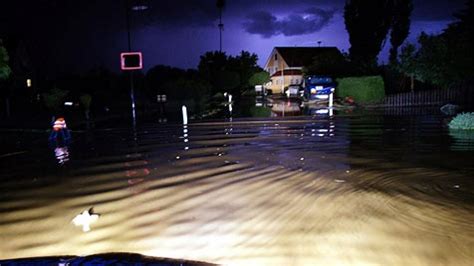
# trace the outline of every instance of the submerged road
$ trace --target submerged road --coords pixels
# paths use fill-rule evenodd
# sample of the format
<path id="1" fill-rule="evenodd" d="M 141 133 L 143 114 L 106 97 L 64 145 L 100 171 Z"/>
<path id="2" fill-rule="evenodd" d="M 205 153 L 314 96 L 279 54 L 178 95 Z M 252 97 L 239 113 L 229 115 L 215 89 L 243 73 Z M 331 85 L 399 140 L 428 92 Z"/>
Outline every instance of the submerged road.
<path id="1" fill-rule="evenodd" d="M 298 117 L 289 119 L 231 120 L 192 123 L 187 126 L 172 124 L 143 124 L 135 131 L 125 127 L 79 134 L 67 150 L 67 161 L 59 162 L 55 148 L 37 141 L 31 149 L 0 158 L 1 165 L 0 202 L 0 259 L 57 255 L 85 255 L 108 252 L 133 252 L 153 256 L 179 258 L 231 265 L 471 265 L 474 260 L 474 192 L 473 166 L 474 156 L 472 143 L 454 138 L 437 118 L 427 117 L 338 117 L 334 118 Z M 86 233 L 71 222 L 78 214 L 92 207 L 100 216 Z"/>

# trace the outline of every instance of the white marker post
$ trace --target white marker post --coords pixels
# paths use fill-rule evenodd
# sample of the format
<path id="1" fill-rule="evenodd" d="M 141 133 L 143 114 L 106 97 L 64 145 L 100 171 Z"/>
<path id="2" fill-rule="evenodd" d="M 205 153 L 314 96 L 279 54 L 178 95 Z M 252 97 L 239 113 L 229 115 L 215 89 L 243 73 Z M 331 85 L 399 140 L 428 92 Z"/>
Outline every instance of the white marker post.
<path id="1" fill-rule="evenodd" d="M 329 98 L 328 108 L 329 110 L 329 116 L 332 117 L 333 115 L 333 93 L 330 93 Z"/>
<path id="2" fill-rule="evenodd" d="M 187 107 L 184 104 L 182 107 L 183 124 L 183 125 L 187 125 L 188 123 Z"/>

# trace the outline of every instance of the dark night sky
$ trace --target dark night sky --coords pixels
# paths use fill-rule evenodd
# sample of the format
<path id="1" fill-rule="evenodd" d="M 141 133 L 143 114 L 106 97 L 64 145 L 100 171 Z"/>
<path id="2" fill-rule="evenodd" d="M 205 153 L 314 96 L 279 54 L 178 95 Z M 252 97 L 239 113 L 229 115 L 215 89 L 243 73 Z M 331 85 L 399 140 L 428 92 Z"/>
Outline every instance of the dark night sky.
<path id="1" fill-rule="evenodd" d="M 7 33 L 23 40 L 31 54 L 34 62 L 53 72 L 59 72 L 65 69 L 79 72 L 93 67 L 103 65 L 115 71 L 119 69 L 118 54 L 126 49 L 125 11 L 124 0 L 84 0 L 80 1 L 64 0 L 2 0 L 0 12 L 0 33 Z M 224 35 L 224 50 L 229 54 L 236 54 L 244 49 L 258 54 L 260 66 L 264 64 L 273 46 L 316 46 L 318 41 L 322 41 L 322 46 L 336 46 L 345 52 L 349 47 L 348 37 L 342 17 L 345 0 L 228 0 L 223 16 L 225 26 Z M 146 69 L 157 64 L 163 64 L 192 69 L 198 65 L 200 55 L 209 50 L 219 50 L 217 22 L 218 12 L 215 6 L 215 0 L 148 0 L 149 9 L 141 12 L 132 12 L 132 49 L 144 51 Z M 452 14 L 464 7 L 464 0 L 414 0 L 411 31 L 409 41 L 414 42 L 421 31 L 429 33 L 438 33 L 453 19 Z M 380 55 L 381 61 L 385 61 L 387 54 L 386 50 Z"/>

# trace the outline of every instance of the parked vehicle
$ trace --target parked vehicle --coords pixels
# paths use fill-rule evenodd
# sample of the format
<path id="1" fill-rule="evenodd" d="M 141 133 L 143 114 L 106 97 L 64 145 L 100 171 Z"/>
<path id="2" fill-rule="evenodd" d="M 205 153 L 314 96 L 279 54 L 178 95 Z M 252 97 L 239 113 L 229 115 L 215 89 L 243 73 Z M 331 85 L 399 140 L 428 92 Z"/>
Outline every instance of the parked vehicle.
<path id="1" fill-rule="evenodd" d="M 335 92 L 336 85 L 333 79 L 327 76 L 322 76 L 313 75 L 307 76 L 304 80 L 304 99 L 308 101 L 328 100 L 330 94 Z"/>
<path id="2" fill-rule="evenodd" d="M 303 88 L 299 85 L 291 85 L 286 88 L 285 93 L 288 97 L 300 97 L 302 96 L 301 93 L 303 90 Z"/>

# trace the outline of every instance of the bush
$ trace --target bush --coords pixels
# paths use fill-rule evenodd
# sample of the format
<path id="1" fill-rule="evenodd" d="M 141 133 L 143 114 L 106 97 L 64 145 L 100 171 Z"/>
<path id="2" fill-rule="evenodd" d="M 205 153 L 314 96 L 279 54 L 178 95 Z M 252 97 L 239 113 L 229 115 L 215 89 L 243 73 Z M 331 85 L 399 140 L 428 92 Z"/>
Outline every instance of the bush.
<path id="1" fill-rule="evenodd" d="M 356 103 L 364 104 L 368 104 L 377 103 L 383 101 L 385 95 L 384 82 L 381 76 L 367 76 L 365 77 L 350 77 L 337 79 L 338 84 L 335 93 L 337 97 L 344 98 L 349 96 L 353 98 Z"/>
<path id="2" fill-rule="evenodd" d="M 271 115 L 271 109 L 266 107 L 258 107 L 254 106 L 250 108 L 250 113 L 251 117 L 270 117 Z"/>
<path id="3" fill-rule="evenodd" d="M 9 59 L 7 51 L 1 44 L 1 39 L 0 41 L 0 80 L 2 80 L 6 79 L 10 76 L 11 72 L 11 69 L 8 64 Z"/>
<path id="4" fill-rule="evenodd" d="M 256 85 L 263 85 L 268 82 L 270 81 L 270 77 L 269 73 L 265 71 L 260 71 L 262 72 L 258 72 L 252 75 L 249 80 L 249 85 L 253 87 Z"/>
<path id="5" fill-rule="evenodd" d="M 90 110 L 90 106 L 91 106 L 92 99 L 91 95 L 87 94 L 82 94 L 84 95 L 81 95 L 79 99 L 80 101 L 80 102 L 85 110 Z"/>
<path id="6" fill-rule="evenodd" d="M 65 90 L 63 90 L 56 88 L 54 88 L 48 92 L 44 93 L 43 94 L 43 100 L 46 107 L 52 111 L 55 112 L 59 111 L 63 105 L 65 97 L 67 96 L 69 92 Z"/>
<path id="7" fill-rule="evenodd" d="M 474 130 L 474 112 L 470 112 L 472 113 L 465 113 L 459 114 L 455 117 L 453 118 L 449 124 L 449 128 L 454 129 L 470 130 Z"/>

